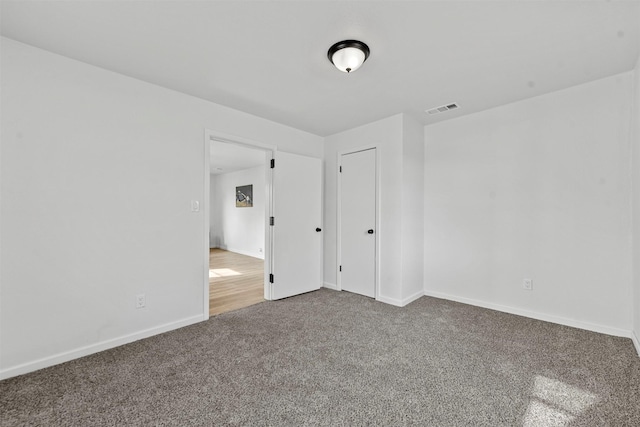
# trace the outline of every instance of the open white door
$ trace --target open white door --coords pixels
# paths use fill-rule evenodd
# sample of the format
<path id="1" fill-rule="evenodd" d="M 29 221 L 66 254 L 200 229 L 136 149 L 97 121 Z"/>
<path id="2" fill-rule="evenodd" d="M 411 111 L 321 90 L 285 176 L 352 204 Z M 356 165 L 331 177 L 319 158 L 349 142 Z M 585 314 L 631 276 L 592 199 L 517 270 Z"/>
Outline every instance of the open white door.
<path id="1" fill-rule="evenodd" d="M 322 281 L 322 234 L 321 230 L 322 166 L 320 159 L 276 151 L 275 165 L 273 173 L 272 215 L 274 219 L 272 233 L 271 299 L 280 299 L 319 289 Z"/>

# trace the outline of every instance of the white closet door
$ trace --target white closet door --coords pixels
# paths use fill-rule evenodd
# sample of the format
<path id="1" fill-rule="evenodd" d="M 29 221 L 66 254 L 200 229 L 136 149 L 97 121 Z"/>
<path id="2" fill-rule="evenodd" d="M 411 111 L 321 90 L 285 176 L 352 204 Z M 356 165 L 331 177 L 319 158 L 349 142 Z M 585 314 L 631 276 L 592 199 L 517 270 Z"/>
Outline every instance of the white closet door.
<path id="1" fill-rule="evenodd" d="M 374 298 L 376 286 L 375 279 L 376 257 L 376 149 L 371 149 L 363 151 L 341 155 L 340 189 L 340 262 L 339 272 L 341 289 Z"/>

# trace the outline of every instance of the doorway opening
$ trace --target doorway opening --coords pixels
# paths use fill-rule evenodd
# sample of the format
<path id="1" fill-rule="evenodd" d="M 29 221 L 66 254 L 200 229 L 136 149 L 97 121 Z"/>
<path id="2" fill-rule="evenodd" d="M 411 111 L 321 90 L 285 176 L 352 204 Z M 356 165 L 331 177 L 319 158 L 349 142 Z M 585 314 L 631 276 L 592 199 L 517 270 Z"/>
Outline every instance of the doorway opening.
<path id="1" fill-rule="evenodd" d="M 269 252 L 267 216 L 269 211 L 271 185 L 268 164 L 273 155 L 271 149 L 209 135 L 209 149 L 208 230 L 206 230 L 208 245 L 208 296 L 207 294 L 209 316 L 215 315 L 245 307 L 264 301 L 268 297 L 265 268 Z"/>

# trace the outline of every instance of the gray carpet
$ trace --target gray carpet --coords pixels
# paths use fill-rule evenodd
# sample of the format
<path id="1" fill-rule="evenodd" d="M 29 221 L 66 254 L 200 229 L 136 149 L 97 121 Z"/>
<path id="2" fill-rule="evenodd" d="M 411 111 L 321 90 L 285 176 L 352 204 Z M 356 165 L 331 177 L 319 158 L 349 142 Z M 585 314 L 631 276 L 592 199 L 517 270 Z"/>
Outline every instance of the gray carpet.
<path id="1" fill-rule="evenodd" d="M 424 297 L 402 309 L 344 292 L 322 290 L 281 301 L 264 303 L 213 318 L 205 322 L 46 369 L 0 382 L 0 421 L 2 426 L 34 425 L 51 426 L 136 425 L 293 425 L 560 426 L 640 426 L 640 362 L 631 341 L 433 298 Z"/>

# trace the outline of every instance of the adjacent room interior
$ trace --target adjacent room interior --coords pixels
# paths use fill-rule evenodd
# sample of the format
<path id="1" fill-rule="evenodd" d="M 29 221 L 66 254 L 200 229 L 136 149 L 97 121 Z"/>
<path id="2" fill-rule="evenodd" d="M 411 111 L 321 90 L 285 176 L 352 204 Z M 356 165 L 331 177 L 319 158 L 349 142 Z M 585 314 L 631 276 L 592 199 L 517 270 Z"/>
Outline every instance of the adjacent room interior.
<path id="1" fill-rule="evenodd" d="M 209 314 L 214 315 L 242 308 L 264 301 L 265 222 L 267 217 L 266 152 L 260 149 L 212 140 L 210 144 L 210 213 L 209 230 L 210 254 L 209 277 L 210 289 Z"/>

